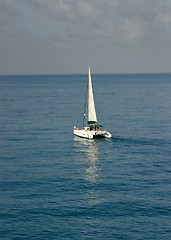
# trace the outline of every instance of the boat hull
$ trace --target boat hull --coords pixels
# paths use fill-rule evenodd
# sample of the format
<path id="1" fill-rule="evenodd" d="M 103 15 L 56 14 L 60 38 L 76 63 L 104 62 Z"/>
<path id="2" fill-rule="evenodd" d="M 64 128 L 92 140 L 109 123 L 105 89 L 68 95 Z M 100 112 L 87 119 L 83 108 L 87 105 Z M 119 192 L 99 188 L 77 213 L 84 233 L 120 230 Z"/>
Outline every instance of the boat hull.
<path id="1" fill-rule="evenodd" d="M 97 131 L 84 129 L 80 129 L 74 128 L 74 135 L 78 136 L 79 137 L 88 139 L 99 138 L 111 138 L 112 136 L 108 131 L 104 130 L 99 130 Z"/>
<path id="2" fill-rule="evenodd" d="M 112 138 L 112 136 L 108 131 L 104 130 L 105 131 L 98 131 L 94 133 L 93 138 Z"/>
<path id="3" fill-rule="evenodd" d="M 80 130 L 74 129 L 74 135 L 75 135 L 82 138 L 91 139 L 93 138 L 93 134 L 89 131 L 87 131 L 83 129 Z"/>

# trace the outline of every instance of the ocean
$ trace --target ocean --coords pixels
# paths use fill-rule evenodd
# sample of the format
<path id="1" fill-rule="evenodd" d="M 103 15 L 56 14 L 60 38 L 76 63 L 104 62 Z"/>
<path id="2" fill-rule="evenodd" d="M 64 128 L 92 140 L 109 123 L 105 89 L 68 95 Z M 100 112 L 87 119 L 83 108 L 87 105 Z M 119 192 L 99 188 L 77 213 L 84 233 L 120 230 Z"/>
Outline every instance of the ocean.
<path id="1" fill-rule="evenodd" d="M 94 73 L 93 78 L 94 93 L 98 119 L 102 125 L 112 133 L 113 139 L 104 139 L 88 140 L 79 138 L 73 135 L 73 125 L 82 126 L 87 82 L 87 75 L 56 75 L 0 76 L 0 240 L 39 240 L 64 239 L 99 240 L 103 239 L 122 240 L 162 240 L 171 239 L 171 74 L 107 74 L 99 75 Z"/>

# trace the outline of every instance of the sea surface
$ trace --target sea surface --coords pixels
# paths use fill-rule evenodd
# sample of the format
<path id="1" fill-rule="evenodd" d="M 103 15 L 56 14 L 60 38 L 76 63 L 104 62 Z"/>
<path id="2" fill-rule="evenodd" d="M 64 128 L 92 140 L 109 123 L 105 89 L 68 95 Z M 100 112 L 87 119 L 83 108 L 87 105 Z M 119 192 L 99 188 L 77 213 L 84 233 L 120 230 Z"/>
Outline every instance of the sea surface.
<path id="1" fill-rule="evenodd" d="M 79 138 L 73 135 L 73 125 L 82 126 L 83 112 L 84 108 L 87 82 L 87 75 L 9 76 L 0 76 L 0 240 L 47 240 L 57 239 L 102 240 L 106 239 L 119 240 L 171 240 L 171 74 L 152 74 L 98 75 L 93 76 L 93 81 L 98 119 L 113 135 L 112 139 L 87 140 Z"/>

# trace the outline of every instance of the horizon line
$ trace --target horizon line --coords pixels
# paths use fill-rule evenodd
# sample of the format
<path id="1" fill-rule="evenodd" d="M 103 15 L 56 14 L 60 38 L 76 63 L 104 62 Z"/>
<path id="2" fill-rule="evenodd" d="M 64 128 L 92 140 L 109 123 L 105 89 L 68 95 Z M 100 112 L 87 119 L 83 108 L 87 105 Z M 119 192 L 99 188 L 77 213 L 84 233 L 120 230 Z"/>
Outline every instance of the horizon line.
<path id="1" fill-rule="evenodd" d="M 49 76 L 66 75 L 87 75 L 87 73 L 7 73 L 1 74 L 0 72 L 0 76 Z M 136 72 L 130 73 L 131 72 L 127 73 L 92 73 L 92 75 L 148 75 L 146 74 L 151 75 L 149 74 L 153 75 L 153 74 L 157 75 L 161 75 L 165 74 L 166 75 L 170 75 L 171 73 L 171 72 L 146 72 L 142 73 L 140 72 L 134 73 Z"/>

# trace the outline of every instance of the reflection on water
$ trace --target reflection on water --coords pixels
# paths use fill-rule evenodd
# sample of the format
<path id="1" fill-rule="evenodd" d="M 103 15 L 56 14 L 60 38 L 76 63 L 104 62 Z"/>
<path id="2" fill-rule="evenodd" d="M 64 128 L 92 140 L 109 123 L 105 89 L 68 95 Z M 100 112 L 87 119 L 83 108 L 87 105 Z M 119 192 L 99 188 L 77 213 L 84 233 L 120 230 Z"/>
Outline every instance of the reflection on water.
<path id="1" fill-rule="evenodd" d="M 89 160 L 88 166 L 86 170 L 86 174 L 85 177 L 87 181 L 94 183 L 98 181 L 98 173 L 97 164 L 96 166 L 98 159 L 98 146 L 96 142 L 90 142 L 92 143 L 88 144 L 86 151 L 86 155 L 88 156 L 88 160 Z"/>
<path id="2" fill-rule="evenodd" d="M 83 177 L 86 182 L 87 182 L 87 186 L 83 191 L 81 206 L 84 206 L 84 208 L 87 212 L 91 212 L 91 216 L 93 216 L 94 217 L 86 217 L 86 215 L 83 219 L 85 226 L 87 226 L 85 234 L 86 234 L 86 239 L 96 239 L 96 230 L 101 224 L 101 220 L 98 215 L 99 209 L 100 204 L 104 201 L 102 195 L 101 197 L 101 192 L 98 187 L 99 186 L 98 182 L 100 181 L 99 162 L 99 151 L 100 147 L 99 146 L 99 142 L 95 140 L 89 140 L 78 138 L 74 138 L 74 141 L 77 151 L 82 152 L 83 152 L 83 158 L 80 160 L 83 160 L 84 168 Z M 93 213 L 97 214 L 93 215 Z"/>
<path id="3" fill-rule="evenodd" d="M 84 178 L 89 184 L 90 182 L 89 188 L 87 188 L 87 190 L 84 195 L 85 203 L 88 206 L 93 206 L 98 204 L 102 202 L 99 192 L 96 187 L 97 184 L 100 180 L 98 165 L 99 157 L 99 142 L 98 142 L 94 140 L 88 140 L 75 137 L 74 139 L 75 145 L 79 150 L 85 152 L 86 156 L 87 156 L 85 164 L 86 164 L 85 170 L 84 173 Z"/>
<path id="4" fill-rule="evenodd" d="M 99 151 L 98 146 L 98 142 L 93 140 L 88 140 L 75 137 L 74 139 L 76 143 L 80 145 L 81 150 L 85 152 L 87 156 L 87 167 L 85 171 L 85 179 L 90 182 L 95 183 L 98 181 L 98 171 L 97 166 Z"/>

